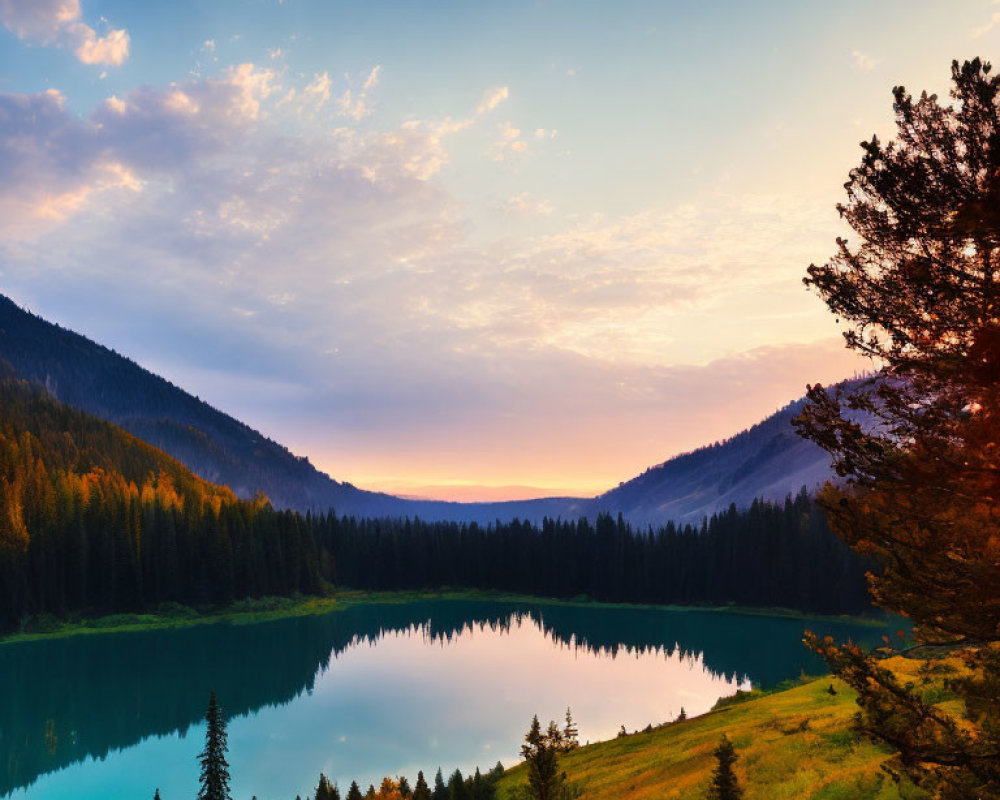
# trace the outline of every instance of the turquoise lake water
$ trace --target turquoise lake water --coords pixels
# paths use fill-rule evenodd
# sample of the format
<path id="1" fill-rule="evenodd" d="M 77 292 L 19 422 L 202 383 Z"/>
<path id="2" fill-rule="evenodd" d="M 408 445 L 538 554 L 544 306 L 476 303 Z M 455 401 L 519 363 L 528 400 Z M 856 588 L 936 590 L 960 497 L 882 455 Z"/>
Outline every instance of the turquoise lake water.
<path id="1" fill-rule="evenodd" d="M 0 797 L 33 800 L 151 798 L 158 786 L 163 800 L 192 800 L 197 792 L 197 756 L 203 745 L 203 717 L 210 690 L 215 690 L 227 715 L 233 796 L 237 800 L 293 800 L 312 791 L 321 770 L 345 789 L 354 778 L 364 789 L 385 775 L 406 775 L 412 783 L 421 768 L 430 782 L 439 765 L 445 774 L 514 763 L 531 716 L 560 720 L 571 706 L 583 741 L 612 738 L 623 724 L 629 731 L 673 719 L 683 706 L 690 716 L 708 711 L 717 699 L 749 684 L 769 686 L 804 672 L 819 674 L 824 666 L 800 644 L 804 628 L 869 644 L 879 642 L 886 628 L 839 621 L 812 621 L 700 611 L 443 600 L 397 604 L 367 604 L 328 614 L 248 625 L 214 624 L 183 629 L 81 637 L 0 645 Z"/>

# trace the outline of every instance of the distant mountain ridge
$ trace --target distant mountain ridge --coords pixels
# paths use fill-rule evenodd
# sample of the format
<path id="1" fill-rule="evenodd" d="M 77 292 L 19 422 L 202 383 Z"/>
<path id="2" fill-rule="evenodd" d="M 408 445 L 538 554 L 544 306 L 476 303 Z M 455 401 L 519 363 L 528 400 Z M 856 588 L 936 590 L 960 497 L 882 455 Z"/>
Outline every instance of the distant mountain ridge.
<path id="1" fill-rule="evenodd" d="M 805 487 L 811 491 L 833 477 L 829 455 L 815 444 L 798 436 L 791 422 L 802 410 L 806 400 L 798 399 L 752 427 L 726 440 L 672 458 L 596 498 L 595 503 L 599 511 L 623 512 L 634 524 L 656 524 L 657 520 L 696 521 L 734 504 L 739 508 L 746 507 L 756 498 L 779 501 Z"/>
<path id="2" fill-rule="evenodd" d="M 790 424 L 804 402 L 797 400 L 753 427 L 725 441 L 677 456 L 593 499 L 561 498 L 485 503 L 410 500 L 363 490 L 332 478 L 275 441 L 104 346 L 25 311 L 0 294 L 0 357 L 19 378 L 41 385 L 59 401 L 114 423 L 172 456 L 204 479 L 229 486 L 239 496 L 250 497 L 261 490 L 276 507 L 302 511 L 335 509 L 339 514 L 375 517 L 388 516 L 489 523 L 497 520 L 592 517 L 602 511 L 625 514 L 635 525 L 658 525 L 669 521 L 697 521 L 734 503 L 741 508 L 757 497 L 778 501 L 806 486 L 810 490 L 831 477 L 828 454 L 796 435 Z"/>

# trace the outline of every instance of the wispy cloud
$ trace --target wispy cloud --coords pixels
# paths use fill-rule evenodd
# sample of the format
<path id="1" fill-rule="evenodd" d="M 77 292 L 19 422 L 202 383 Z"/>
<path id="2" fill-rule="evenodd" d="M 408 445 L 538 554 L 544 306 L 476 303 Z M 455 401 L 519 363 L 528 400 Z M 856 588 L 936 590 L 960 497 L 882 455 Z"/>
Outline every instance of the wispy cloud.
<path id="1" fill-rule="evenodd" d="M 798 313 L 801 266 L 816 258 L 812 243 L 829 232 L 823 216 L 796 197 L 708 194 L 683 205 L 624 215 L 566 217 L 527 190 L 500 202 L 510 227 L 545 222 L 544 234 L 483 241 L 474 236 L 467 210 L 439 179 L 454 137 L 486 122 L 476 105 L 457 118 L 411 120 L 395 126 L 339 120 L 331 102 L 318 124 L 283 101 L 292 90 L 319 103 L 336 94 L 326 73 L 293 80 L 259 65 L 241 64 L 215 76 L 110 96 L 87 116 L 77 115 L 58 93 L 0 95 L 0 277 L 6 289 L 23 288 L 73 311 L 63 320 L 144 358 L 224 406 L 296 444 L 291 415 L 329 438 L 306 443 L 312 455 L 359 436 L 352 460 L 369 453 L 433 454 L 447 432 L 496 453 L 503 438 L 509 459 L 536 447 L 558 454 L 557 440 L 591 429 L 598 418 L 636 440 L 707 414 L 720 420 L 738 404 L 748 423 L 771 403 L 779 373 L 793 396 L 793 375 L 824 349 L 784 350 L 741 362 L 733 350 L 821 338 L 829 329 Z M 487 141 L 541 145 L 534 129 L 508 121 L 481 131 Z M 699 443 L 691 432 L 669 439 L 675 449 Z M 282 401 L 265 408 L 264 399 L 280 389 Z M 661 443 L 645 463 L 668 456 Z M 747 374 L 762 382 L 741 393 Z M 731 432 L 726 429 L 697 431 L 700 438 Z M 823 362 L 830 372 L 844 363 L 830 357 Z M 235 391 L 251 382 L 260 392 Z M 685 392 L 707 396 L 697 404 Z"/>
<path id="2" fill-rule="evenodd" d="M 854 50 L 852 53 L 852 57 L 856 68 L 863 71 L 870 71 L 876 68 L 881 63 L 881 59 L 876 59 L 858 50 Z"/>
<path id="3" fill-rule="evenodd" d="M 316 74 L 311 82 L 304 87 L 303 93 L 306 97 L 311 99 L 315 108 L 321 108 L 328 100 L 330 96 L 332 81 L 326 71 L 321 74 Z"/>
<path id="4" fill-rule="evenodd" d="M 1000 23 L 1000 11 L 993 13 L 988 21 L 979 26 L 975 27 L 971 30 L 971 38 L 976 39 L 981 38 L 997 28 Z M 1000 4 L 994 0 L 994 5 Z"/>
<path id="5" fill-rule="evenodd" d="M 28 41 L 71 49 L 83 64 L 120 66 L 129 56 L 130 35 L 123 29 L 111 29 L 103 36 L 99 36 L 95 30 L 82 21 L 82 11 L 79 0 L 0 0 L 0 22 L 20 38 Z"/>
<path id="6" fill-rule="evenodd" d="M 547 216 L 553 213 L 554 207 L 549 203 L 543 200 L 534 199 L 528 192 L 522 192 L 508 198 L 502 205 L 504 212 L 509 214 L 514 213 Z"/>
<path id="7" fill-rule="evenodd" d="M 490 145 L 488 152 L 494 161 L 504 161 L 513 154 L 523 153 L 527 148 L 527 143 L 521 136 L 522 131 L 506 121 L 499 128 L 499 138 Z"/>
<path id="8" fill-rule="evenodd" d="M 476 110 L 478 114 L 484 114 L 494 109 L 503 102 L 509 98 L 509 88 L 505 86 L 491 89 L 484 93 L 483 97 Z"/>
<path id="9" fill-rule="evenodd" d="M 363 119 L 371 115 L 373 111 L 368 99 L 369 94 L 378 84 L 381 65 L 376 65 L 369 73 L 362 85 L 361 89 L 356 92 L 349 87 L 345 89 L 337 102 L 342 115 L 356 121 Z"/>

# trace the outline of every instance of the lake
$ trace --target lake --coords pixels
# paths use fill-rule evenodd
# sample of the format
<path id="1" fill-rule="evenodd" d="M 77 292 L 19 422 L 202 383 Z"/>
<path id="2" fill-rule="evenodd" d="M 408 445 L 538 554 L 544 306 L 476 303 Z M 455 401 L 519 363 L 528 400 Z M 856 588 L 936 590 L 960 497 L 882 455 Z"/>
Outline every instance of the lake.
<path id="1" fill-rule="evenodd" d="M 253 624 L 212 624 L 180 629 L 76 637 L 0 645 L 0 796 L 34 800 L 150 798 L 159 786 L 163 800 L 191 799 L 197 794 L 198 756 L 204 742 L 203 717 L 210 690 L 215 690 L 227 715 L 233 796 L 239 800 L 291 800 L 312 791 L 321 770 L 344 789 L 356 778 L 363 789 L 383 776 L 405 774 L 412 783 L 421 768 L 430 783 L 439 765 L 445 773 L 514 764 L 532 715 L 561 722 L 569 705 L 584 742 L 612 738 L 623 724 L 629 731 L 673 719 L 683 707 L 690 716 L 708 711 L 719 697 L 753 685 L 771 686 L 787 678 L 824 671 L 822 663 L 801 644 L 803 628 L 869 644 L 878 643 L 886 628 L 849 622 L 766 617 L 709 611 L 455 600 L 362 604 L 332 613 Z"/>

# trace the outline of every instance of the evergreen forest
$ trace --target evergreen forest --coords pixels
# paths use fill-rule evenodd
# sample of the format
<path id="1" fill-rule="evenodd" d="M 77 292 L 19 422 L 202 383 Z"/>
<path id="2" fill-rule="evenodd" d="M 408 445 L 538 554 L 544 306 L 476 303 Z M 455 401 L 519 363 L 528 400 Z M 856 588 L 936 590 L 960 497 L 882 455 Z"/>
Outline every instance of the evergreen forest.
<path id="1" fill-rule="evenodd" d="M 5 630 L 23 629 L 48 616 L 95 615 L 155 609 L 168 602 L 206 608 L 263 596 L 329 593 L 334 586 L 374 590 L 459 587 L 560 597 L 586 596 L 601 601 L 676 604 L 733 604 L 788 608 L 817 613 L 855 613 L 868 609 L 864 562 L 827 529 L 823 516 L 804 491 L 782 504 L 756 502 L 743 512 L 733 507 L 696 525 L 668 525 L 636 531 L 620 516 L 545 521 L 539 526 L 516 521 L 486 525 L 387 518 L 373 519 L 274 510 L 264 495 L 248 501 L 193 475 L 178 462 L 113 425 L 59 403 L 39 387 L 9 377 L 0 382 L 0 625 Z"/>

